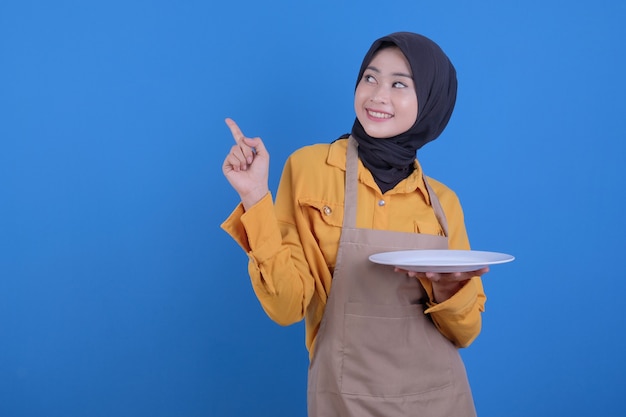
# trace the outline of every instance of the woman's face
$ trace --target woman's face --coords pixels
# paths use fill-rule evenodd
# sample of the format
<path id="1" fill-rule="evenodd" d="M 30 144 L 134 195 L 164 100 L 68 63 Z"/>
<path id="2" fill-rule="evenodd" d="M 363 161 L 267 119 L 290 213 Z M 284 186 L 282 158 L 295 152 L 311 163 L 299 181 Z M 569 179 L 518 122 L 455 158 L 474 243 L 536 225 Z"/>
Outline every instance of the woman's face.
<path id="1" fill-rule="evenodd" d="M 377 52 L 363 74 L 356 88 L 354 104 L 356 116 L 368 135 L 375 138 L 389 138 L 405 132 L 413 126 L 417 118 L 418 110 L 418 101 L 409 63 L 398 47 L 387 47 Z"/>

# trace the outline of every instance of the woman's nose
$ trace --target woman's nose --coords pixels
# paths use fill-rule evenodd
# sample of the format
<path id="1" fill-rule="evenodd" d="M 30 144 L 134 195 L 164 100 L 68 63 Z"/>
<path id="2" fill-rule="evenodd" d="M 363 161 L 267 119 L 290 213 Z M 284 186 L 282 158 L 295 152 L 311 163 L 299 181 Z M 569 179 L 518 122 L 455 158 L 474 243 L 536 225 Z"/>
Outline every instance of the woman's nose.
<path id="1" fill-rule="evenodd" d="M 389 99 L 389 95 L 386 89 L 382 87 L 378 87 L 372 92 L 372 96 L 370 98 L 371 101 L 375 103 L 387 103 Z"/>

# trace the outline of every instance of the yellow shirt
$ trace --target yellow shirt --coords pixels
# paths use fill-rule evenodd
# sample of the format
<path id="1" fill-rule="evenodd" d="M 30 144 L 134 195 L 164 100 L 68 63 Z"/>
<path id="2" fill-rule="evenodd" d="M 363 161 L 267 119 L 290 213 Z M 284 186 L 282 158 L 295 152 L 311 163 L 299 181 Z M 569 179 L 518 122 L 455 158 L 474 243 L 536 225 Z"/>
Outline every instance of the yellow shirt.
<path id="1" fill-rule="evenodd" d="M 307 349 L 312 356 L 315 339 L 331 287 L 343 219 L 347 139 L 342 139 L 330 144 L 320 144 L 305 147 L 293 153 L 286 162 L 274 205 L 270 193 L 245 213 L 241 203 L 221 226 L 249 255 L 249 273 L 254 291 L 266 313 L 276 322 L 282 325 L 288 325 L 305 319 Z M 358 175 L 357 227 L 429 234 L 442 234 L 423 181 L 421 166 L 416 160 L 414 173 L 383 195 L 378 188 L 371 174 L 359 160 Z M 430 315 L 440 332 L 459 347 L 468 346 L 479 334 L 481 327 L 481 313 L 486 299 L 480 278 L 475 277 L 451 298 L 438 304 L 431 301 L 425 313 Z M 438 197 L 447 219 L 450 249 L 469 249 L 462 209 L 455 193 L 438 181 L 428 178 L 429 183 Z M 428 280 L 421 280 L 422 284 L 432 301 L 432 286 Z"/>

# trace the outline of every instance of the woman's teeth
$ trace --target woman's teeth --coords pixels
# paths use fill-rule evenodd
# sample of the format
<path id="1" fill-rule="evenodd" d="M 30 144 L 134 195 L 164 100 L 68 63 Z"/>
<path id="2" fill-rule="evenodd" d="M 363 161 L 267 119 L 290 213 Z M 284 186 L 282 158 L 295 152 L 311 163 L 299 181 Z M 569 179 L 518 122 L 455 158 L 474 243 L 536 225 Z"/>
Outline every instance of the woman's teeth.
<path id="1" fill-rule="evenodd" d="M 392 117 L 392 115 L 385 113 L 368 110 L 368 114 L 373 117 L 387 119 Z"/>

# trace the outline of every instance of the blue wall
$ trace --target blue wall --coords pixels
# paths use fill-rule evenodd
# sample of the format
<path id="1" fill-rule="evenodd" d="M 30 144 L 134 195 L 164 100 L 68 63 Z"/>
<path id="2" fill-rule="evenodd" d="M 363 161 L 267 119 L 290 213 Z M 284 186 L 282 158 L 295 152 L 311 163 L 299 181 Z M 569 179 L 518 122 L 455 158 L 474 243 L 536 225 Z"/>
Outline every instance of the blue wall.
<path id="1" fill-rule="evenodd" d="M 625 416 L 626 320 L 622 306 L 626 285 L 622 267 L 626 226 L 623 201 L 626 158 L 625 3 L 621 1 L 420 1 L 229 1 L 217 5 L 202 1 L 4 1 L 0 3 L 0 417 L 149 416 L 304 416 L 307 360 L 302 324 L 282 328 L 265 317 L 249 286 L 245 256 L 218 226 L 238 201 L 221 173 L 221 163 L 233 141 L 222 119 L 233 116 L 248 135 L 262 135 L 272 155 L 271 186 L 274 191 L 287 154 L 305 144 L 330 141 L 351 128 L 353 87 L 362 56 L 375 38 L 396 30 L 418 31 L 436 40 L 450 56 L 458 69 L 460 88 L 457 109 L 445 134 L 418 155 L 428 173 L 453 187 L 462 199 L 473 248 L 513 253 L 517 261 L 496 267 L 484 279 L 488 300 L 482 336 L 463 352 L 480 416 Z"/>

